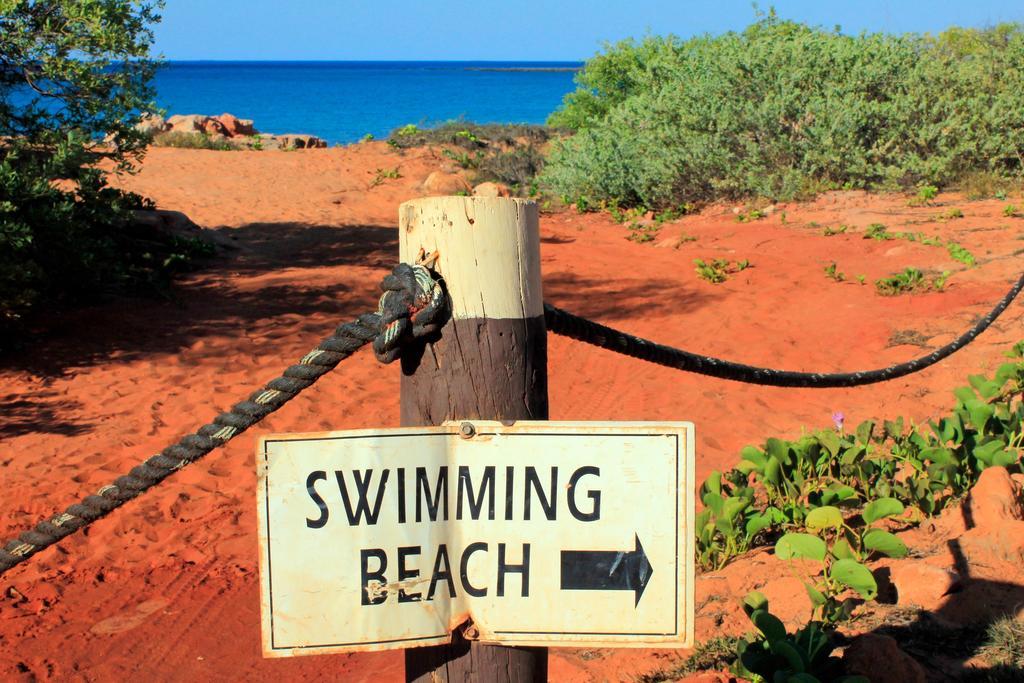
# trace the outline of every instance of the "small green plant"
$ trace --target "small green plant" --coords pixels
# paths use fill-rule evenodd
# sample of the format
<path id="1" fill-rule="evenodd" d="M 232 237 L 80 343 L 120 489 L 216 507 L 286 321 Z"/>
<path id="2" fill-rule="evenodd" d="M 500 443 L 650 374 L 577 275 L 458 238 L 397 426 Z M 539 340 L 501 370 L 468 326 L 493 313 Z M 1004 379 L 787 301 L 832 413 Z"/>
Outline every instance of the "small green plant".
<path id="1" fill-rule="evenodd" d="M 884 296 L 894 296 L 902 294 L 928 290 L 943 291 L 949 273 L 945 272 L 937 276 L 927 277 L 920 269 L 909 267 L 900 272 L 875 281 L 876 292 Z"/>
<path id="2" fill-rule="evenodd" d="M 864 285 L 866 280 L 866 275 L 862 274 L 857 274 L 856 278 L 859 284 Z"/>
<path id="3" fill-rule="evenodd" d="M 727 280 L 729 275 L 740 272 L 750 267 L 749 261 L 745 259 L 738 261 L 734 261 L 726 259 L 714 259 L 708 262 L 701 259 L 695 259 L 696 271 L 697 275 L 702 279 L 714 284 L 722 283 Z"/>
<path id="4" fill-rule="evenodd" d="M 942 222 L 965 218 L 962 210 L 958 208 L 951 208 L 946 211 L 936 216 L 936 220 Z"/>
<path id="5" fill-rule="evenodd" d="M 814 608 L 814 616 L 830 626 L 848 618 L 854 602 L 843 598 L 851 590 L 864 600 L 873 600 L 877 595 L 877 584 L 870 570 L 864 563 L 871 556 L 902 558 L 908 554 L 904 543 L 890 531 L 875 525 L 878 521 L 902 515 L 905 510 L 903 503 L 890 496 L 870 501 L 860 512 L 847 518 L 840 507 L 833 505 L 822 505 L 811 510 L 804 519 L 805 532 L 788 532 L 775 543 L 775 554 L 783 560 L 798 559 L 820 563 L 820 569 L 814 577 L 802 579 Z"/>
<path id="6" fill-rule="evenodd" d="M 633 221 L 628 227 L 629 234 L 627 235 L 627 239 L 637 243 L 646 243 L 654 240 L 661 227 L 657 224 L 644 225 Z"/>
<path id="7" fill-rule="evenodd" d="M 405 137 L 415 135 L 421 131 L 418 126 L 414 124 L 407 124 L 395 130 L 392 135 L 395 137 Z"/>
<path id="8" fill-rule="evenodd" d="M 1004 201 L 1005 200 L 1007 196 L 1006 192 L 1002 190 L 999 190 L 994 193 L 995 200 L 996 199 L 1000 201 Z"/>
<path id="9" fill-rule="evenodd" d="M 834 228 L 829 226 L 827 226 L 822 230 L 821 234 L 826 237 L 842 234 L 846 233 L 849 228 L 850 227 L 844 224 L 838 226 Z"/>
<path id="10" fill-rule="evenodd" d="M 763 210 L 756 208 L 751 208 L 744 212 L 737 214 L 737 220 L 742 223 L 752 222 L 766 218 L 767 214 Z"/>
<path id="11" fill-rule="evenodd" d="M 259 134 L 255 134 L 249 137 L 250 149 L 257 151 L 262 151 L 264 148 L 262 140 L 262 136 Z"/>
<path id="12" fill-rule="evenodd" d="M 480 138 L 475 134 L 468 130 L 460 130 L 455 133 L 456 137 L 465 139 L 469 142 L 475 143 L 480 142 Z"/>
<path id="13" fill-rule="evenodd" d="M 948 252 L 953 259 L 971 267 L 976 266 L 976 260 L 972 253 L 958 243 L 950 241 L 946 244 Z"/>
<path id="14" fill-rule="evenodd" d="M 814 683 L 869 683 L 864 677 L 841 675 L 842 668 L 841 659 L 832 656 L 835 646 L 832 636 L 820 623 L 813 621 L 792 634 L 788 633 L 784 623 L 770 612 L 768 602 L 764 595 L 756 591 L 748 594 L 744 600 L 744 610 L 759 634 L 740 640 L 737 649 L 737 660 L 732 670 L 735 675 L 749 680 L 771 682 Z"/>
<path id="15" fill-rule="evenodd" d="M 367 133 L 359 139 L 361 140 L 359 141 L 363 143 L 372 141 L 376 138 L 375 137 L 372 133 Z"/>
<path id="16" fill-rule="evenodd" d="M 1016 206 L 1011 204 L 1009 204 L 1004 207 L 1002 214 L 1006 217 L 1018 217 L 1018 210 Z"/>
<path id="17" fill-rule="evenodd" d="M 385 169 L 381 168 L 377 168 L 373 179 L 370 184 L 371 188 L 379 186 L 387 179 L 398 179 L 402 177 L 398 166 Z"/>
<path id="18" fill-rule="evenodd" d="M 837 263 L 832 262 L 823 269 L 827 277 L 837 282 L 843 282 L 845 279 L 845 274 L 837 271 Z"/>
<path id="19" fill-rule="evenodd" d="M 891 240 L 896 238 L 896 236 L 888 232 L 888 228 L 884 224 L 878 223 L 873 223 L 866 228 L 863 234 L 863 239 L 873 239 L 878 241 Z"/>
<path id="20" fill-rule="evenodd" d="M 931 185 L 923 185 L 918 188 L 917 196 L 908 201 L 908 206 L 931 206 L 938 193 L 938 187 Z"/>

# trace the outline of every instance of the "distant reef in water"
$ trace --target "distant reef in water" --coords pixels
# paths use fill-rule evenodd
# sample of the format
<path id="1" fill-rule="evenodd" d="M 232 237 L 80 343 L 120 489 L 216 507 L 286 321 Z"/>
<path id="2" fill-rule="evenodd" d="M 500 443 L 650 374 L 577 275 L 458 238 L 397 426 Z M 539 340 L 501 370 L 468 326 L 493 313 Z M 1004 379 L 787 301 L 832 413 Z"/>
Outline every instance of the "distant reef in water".
<path id="1" fill-rule="evenodd" d="M 239 118 L 228 113 L 217 116 L 193 114 L 172 116 L 165 118 L 155 115 L 145 115 L 136 128 L 150 136 L 154 146 L 231 150 L 307 149 L 328 147 L 326 141 L 316 136 L 307 134 L 262 134 L 256 129 L 252 120 Z"/>
<path id="2" fill-rule="evenodd" d="M 580 71 L 583 67 L 529 67 L 525 66 L 515 67 L 477 66 L 467 67 L 464 69 L 470 71 L 493 72 L 575 72 Z"/>

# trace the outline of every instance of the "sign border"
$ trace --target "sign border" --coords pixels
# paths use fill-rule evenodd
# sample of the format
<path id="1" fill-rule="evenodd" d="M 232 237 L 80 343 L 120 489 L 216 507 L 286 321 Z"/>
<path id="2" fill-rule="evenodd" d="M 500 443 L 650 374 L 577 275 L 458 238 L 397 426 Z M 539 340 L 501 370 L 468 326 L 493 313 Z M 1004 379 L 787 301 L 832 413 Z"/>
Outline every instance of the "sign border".
<path id="1" fill-rule="evenodd" d="M 450 643 L 452 633 L 384 640 L 302 645 L 278 645 L 274 637 L 269 483 L 269 444 L 299 441 L 333 441 L 364 438 L 395 438 L 425 436 L 459 437 L 459 426 L 468 421 L 478 428 L 478 436 L 587 436 L 603 432 L 602 436 L 663 437 L 666 430 L 683 431 L 682 443 L 678 433 L 670 434 L 675 440 L 674 448 L 676 492 L 674 529 L 675 535 L 674 627 L 672 632 L 631 632 L 525 631 L 492 629 L 494 635 L 512 637 L 496 639 L 481 637 L 480 642 L 513 646 L 577 647 L 604 647 L 666 649 L 689 648 L 694 643 L 695 561 L 695 430 L 692 422 L 520 421 L 510 424 L 486 420 L 448 421 L 438 426 L 348 430 L 325 432 L 271 434 L 259 438 L 256 453 L 258 480 L 259 554 L 263 656 L 275 658 L 288 656 L 396 649 L 395 643 L 407 644 L 408 648 Z M 598 637 L 604 640 L 550 640 L 542 636 Z M 659 640 L 638 642 L 632 639 L 646 637 L 659 638 L 682 638 L 674 642 Z M 558 432 L 566 427 L 593 428 L 593 432 Z M 680 628 L 680 608 L 687 615 L 694 615 Z M 645 434 L 644 429 L 660 429 L 664 431 Z M 680 528 L 680 514 L 684 515 L 685 529 Z M 684 491 L 693 493 L 688 497 L 683 495 Z M 535 639 L 521 636 L 541 636 Z"/>

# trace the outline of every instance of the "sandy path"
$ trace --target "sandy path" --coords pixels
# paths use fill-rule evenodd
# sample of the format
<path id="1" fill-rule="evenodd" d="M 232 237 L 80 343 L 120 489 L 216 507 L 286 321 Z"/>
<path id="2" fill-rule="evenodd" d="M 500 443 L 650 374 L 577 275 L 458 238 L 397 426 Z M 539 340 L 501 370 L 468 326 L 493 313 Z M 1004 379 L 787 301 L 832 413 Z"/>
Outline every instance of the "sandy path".
<path id="1" fill-rule="evenodd" d="M 102 485 L 241 397 L 302 355 L 337 323 L 374 306 L 376 284 L 398 255 L 394 231 L 398 202 L 420 195 L 418 184 L 444 161 L 429 151 L 397 153 L 378 143 L 351 148 L 282 153 L 152 150 L 141 173 L 124 184 L 235 239 L 240 250 L 219 268 L 191 275 L 176 289 L 175 300 L 123 300 L 56 318 L 31 350 L 0 365 L 0 480 L 6 493 L 0 507 L 0 530 L 5 537 Z M 925 348 L 889 343 L 895 333 L 917 333 L 928 349 L 947 342 L 990 308 L 1017 276 L 1024 220 L 1000 215 L 1004 203 L 939 196 L 943 206 L 908 209 L 903 198 L 844 193 L 789 207 L 764 220 L 742 224 L 724 207 L 665 226 L 654 243 L 634 244 L 605 215 L 545 214 L 541 220 L 545 297 L 556 305 L 656 340 L 748 363 L 807 370 L 865 369 L 920 356 Z M 0 678 L 79 680 L 145 679 L 282 680 L 327 676 L 348 680 L 401 680 L 401 653 L 264 661 L 259 656 L 253 445 L 256 433 L 397 426 L 398 370 L 361 353 L 253 430 L 100 523 L 0 579 Z M 1019 302 L 985 336 L 938 367 L 882 385 L 848 390 L 796 390 L 756 387 L 679 373 L 554 337 L 550 341 L 551 418 L 581 420 L 692 419 L 698 430 L 698 475 L 733 464 L 742 445 L 829 424 L 832 411 L 842 410 L 850 423 L 902 414 L 921 422 L 950 406 L 952 389 L 971 373 L 993 370 L 1007 346 L 1023 337 Z M 552 672 L 557 680 L 615 680 L 662 663 L 668 654 L 553 651 Z M 904 241 L 872 241 L 851 233 L 825 238 L 811 223 L 863 227 L 871 223 L 955 239 L 979 257 L 979 266 L 966 271 L 942 249 Z M 954 271 L 944 292 L 889 298 L 876 295 L 870 281 L 908 266 Z M 698 258 L 750 259 L 753 267 L 716 286 L 697 279 L 691 261 Z M 370 188 L 376 169 L 396 166 L 404 177 Z M 966 218 L 944 223 L 931 218 L 952 205 L 963 209 Z M 826 278 L 822 269 L 833 260 L 848 279 L 840 284 Z M 697 238 L 676 247 L 681 233 Z"/>

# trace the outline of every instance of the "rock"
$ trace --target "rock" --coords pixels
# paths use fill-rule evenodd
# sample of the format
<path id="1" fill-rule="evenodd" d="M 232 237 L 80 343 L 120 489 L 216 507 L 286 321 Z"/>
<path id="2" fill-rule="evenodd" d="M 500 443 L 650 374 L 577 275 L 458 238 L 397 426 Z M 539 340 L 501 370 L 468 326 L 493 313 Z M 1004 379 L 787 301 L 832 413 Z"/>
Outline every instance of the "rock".
<path id="1" fill-rule="evenodd" d="M 1024 507 L 1022 503 L 1020 486 L 1003 467 L 990 467 L 982 471 L 978 481 L 969 493 L 966 504 L 969 523 L 975 527 L 994 530 L 1009 520 L 1024 521 Z"/>
<path id="2" fill-rule="evenodd" d="M 166 122 L 169 126 L 169 130 L 175 132 L 202 132 L 204 129 L 204 125 L 210 117 L 202 115 L 189 114 L 191 115 L 175 115 L 168 118 Z"/>
<path id="3" fill-rule="evenodd" d="M 506 186 L 500 183 L 490 182 L 485 182 L 477 185 L 473 188 L 473 196 L 490 197 L 494 198 L 501 197 L 511 197 L 511 190 Z"/>
<path id="4" fill-rule="evenodd" d="M 914 659 L 900 649 L 896 641 L 892 637 L 868 633 L 856 638 L 844 654 L 843 663 L 848 674 L 865 676 L 873 683 L 925 683 L 926 679 L 923 667 Z"/>
<path id="5" fill-rule="evenodd" d="M 959 577 L 949 570 L 914 559 L 893 561 L 890 565 L 890 580 L 897 592 L 897 604 L 901 606 L 915 605 L 930 612 L 937 612 L 946 600 L 946 596 L 958 586 Z"/>
<path id="6" fill-rule="evenodd" d="M 974 527 L 959 538 L 960 547 L 969 564 L 985 567 L 996 567 L 1001 560 L 1015 568 L 1024 565 L 1024 521 L 1010 519 L 994 527 Z"/>
<path id="7" fill-rule="evenodd" d="M 226 137 L 228 134 L 226 127 L 216 118 L 210 118 L 202 123 L 203 131 L 206 134 L 212 136 L 217 136 Z"/>
<path id="8" fill-rule="evenodd" d="M 168 130 L 169 126 L 166 120 L 161 116 L 153 114 L 143 114 L 139 122 L 135 125 L 135 129 L 151 137 Z"/>
<path id="9" fill-rule="evenodd" d="M 248 119 L 240 119 L 229 113 L 225 113 L 216 118 L 224 128 L 227 135 L 231 137 L 242 136 L 251 136 L 257 134 L 253 121 Z"/>
<path id="10" fill-rule="evenodd" d="M 286 135 L 264 136 L 277 138 L 282 148 L 287 149 L 299 149 L 322 148 L 327 146 L 325 141 L 315 136 L 306 134 L 284 134 Z"/>
<path id="11" fill-rule="evenodd" d="M 435 170 L 427 177 L 422 186 L 423 191 L 431 195 L 454 195 L 460 192 L 468 192 L 472 189 L 463 176 L 456 174 L 444 174 Z"/>

